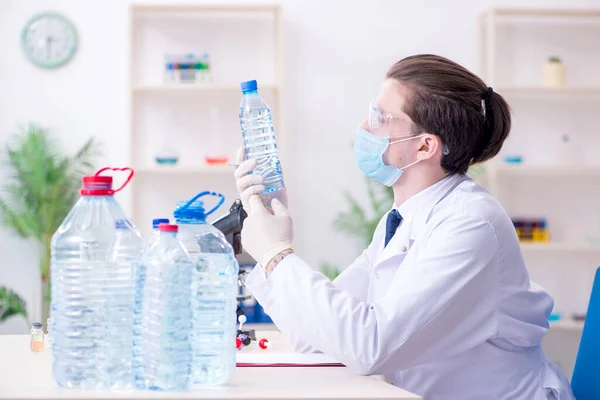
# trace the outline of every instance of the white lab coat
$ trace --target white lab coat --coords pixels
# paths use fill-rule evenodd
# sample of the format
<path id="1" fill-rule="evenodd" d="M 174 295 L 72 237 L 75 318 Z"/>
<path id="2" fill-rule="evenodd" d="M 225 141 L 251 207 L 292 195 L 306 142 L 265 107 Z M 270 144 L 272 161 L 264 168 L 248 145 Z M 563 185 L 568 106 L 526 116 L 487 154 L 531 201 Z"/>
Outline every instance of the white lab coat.
<path id="1" fill-rule="evenodd" d="M 297 351 L 320 351 L 335 358 L 359 374 L 383 374 L 390 383 L 423 396 L 426 400 L 545 399 L 569 400 L 573 398 L 568 381 L 556 365 L 546 359 L 540 344 L 549 327 L 548 320 L 553 304 L 553 298 L 530 281 L 512 222 L 491 194 L 463 174 L 448 176 L 410 199 L 397 209 L 404 219 L 387 247 L 383 247 L 386 217 L 382 219 L 368 248 L 332 283 L 295 254 L 286 257 L 268 278 L 262 269 L 256 268 L 247 278 L 246 285 Z"/>

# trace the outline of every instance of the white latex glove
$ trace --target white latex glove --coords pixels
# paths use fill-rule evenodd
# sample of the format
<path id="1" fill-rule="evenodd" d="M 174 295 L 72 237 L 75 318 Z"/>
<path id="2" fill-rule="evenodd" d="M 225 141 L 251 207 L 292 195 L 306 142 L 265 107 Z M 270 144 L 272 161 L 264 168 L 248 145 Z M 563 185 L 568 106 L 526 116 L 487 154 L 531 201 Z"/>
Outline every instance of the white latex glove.
<path id="1" fill-rule="evenodd" d="M 250 211 L 249 197 L 253 195 L 257 195 L 265 190 L 265 186 L 263 185 L 264 177 L 259 175 L 249 173 L 256 168 L 257 164 L 255 159 L 244 160 L 245 156 L 243 147 L 240 147 L 237 152 L 236 161 L 238 165 L 234 173 L 234 176 L 236 180 L 236 186 L 243 206 L 247 213 Z M 286 190 L 284 187 L 279 195 L 278 193 L 279 198 L 284 206 L 287 207 L 287 195 Z"/>
<path id="2" fill-rule="evenodd" d="M 250 210 L 247 217 L 244 221 L 242 232 L 242 246 L 264 269 L 276 255 L 285 250 L 293 250 L 293 223 L 292 219 L 284 205 L 278 199 L 272 199 L 271 204 L 273 214 L 265 207 L 261 198 L 257 195 L 251 195 L 248 200 L 250 206 Z"/>

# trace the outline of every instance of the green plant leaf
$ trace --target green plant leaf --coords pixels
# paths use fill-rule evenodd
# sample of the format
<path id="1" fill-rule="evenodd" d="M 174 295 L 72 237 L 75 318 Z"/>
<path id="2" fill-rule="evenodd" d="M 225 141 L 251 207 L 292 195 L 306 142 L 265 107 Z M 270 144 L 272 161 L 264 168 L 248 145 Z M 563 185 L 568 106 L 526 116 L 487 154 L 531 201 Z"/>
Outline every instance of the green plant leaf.
<path id="1" fill-rule="evenodd" d="M 10 317 L 17 315 L 22 315 L 26 319 L 28 319 L 28 316 L 26 308 L 26 303 L 23 298 L 14 292 L 5 287 L 0 287 L 0 322 L 4 322 Z"/>
<path id="2" fill-rule="evenodd" d="M 370 210 L 363 208 L 353 196 L 347 192 L 344 193 L 350 208 L 348 211 L 338 213 L 333 222 L 334 227 L 347 235 L 359 238 L 366 248 L 371 241 L 375 230 L 382 217 L 391 207 L 393 200 L 393 193 L 391 189 L 367 179 L 367 192 L 369 200 Z"/>
<path id="3" fill-rule="evenodd" d="M 91 137 L 73 156 L 64 154 L 58 141 L 49 130 L 33 124 L 29 124 L 11 137 L 6 147 L 6 154 L 11 176 L 2 187 L 0 198 L 0 209 L 3 225 L 25 238 L 34 237 L 41 243 L 49 240 L 79 197 L 78 190 L 82 175 L 93 173 L 93 164 L 101 154 L 98 142 Z"/>
<path id="4" fill-rule="evenodd" d="M 341 232 L 352 237 L 358 238 L 366 248 L 370 244 L 377 226 L 385 214 L 391 208 L 393 201 L 393 191 L 391 187 L 385 186 L 366 178 L 367 193 L 369 202 L 370 209 L 363 208 L 355 198 L 348 192 L 343 193 L 349 205 L 349 210 L 338 213 L 333 222 L 333 226 Z M 327 262 L 322 262 L 320 268 L 322 272 L 333 280 L 341 273 L 341 269 Z"/>
<path id="5" fill-rule="evenodd" d="M 320 266 L 320 269 L 323 274 L 328 277 L 332 281 L 340 275 L 341 271 L 341 269 L 327 262 L 322 262 Z"/>

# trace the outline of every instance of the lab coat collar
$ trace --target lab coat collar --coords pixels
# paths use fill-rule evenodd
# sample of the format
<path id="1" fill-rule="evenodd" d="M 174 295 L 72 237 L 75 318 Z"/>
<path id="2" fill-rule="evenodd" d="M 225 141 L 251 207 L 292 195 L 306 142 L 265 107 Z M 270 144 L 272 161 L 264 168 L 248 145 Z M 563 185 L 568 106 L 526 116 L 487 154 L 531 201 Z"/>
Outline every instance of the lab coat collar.
<path id="1" fill-rule="evenodd" d="M 453 174 L 445 177 L 439 181 L 410 198 L 397 208 L 403 219 L 402 225 L 406 224 L 404 229 L 400 229 L 387 246 L 381 252 L 378 261 L 380 263 L 394 256 L 408 252 L 412 243 L 423 230 L 430 217 L 435 206 L 444 198 L 457 186 L 462 182 L 470 178 L 463 174 Z M 383 249 L 383 241 L 381 245 Z"/>
<path id="2" fill-rule="evenodd" d="M 442 179 L 413 197 L 414 198 L 418 196 L 418 205 L 411 222 L 409 236 L 410 240 L 414 240 L 422 231 L 429 219 L 435 206 L 451 192 L 461 183 L 466 180 L 471 179 L 463 174 L 451 174 L 453 175 L 448 175 Z M 425 194 L 423 196 L 419 196 L 421 194 Z"/>

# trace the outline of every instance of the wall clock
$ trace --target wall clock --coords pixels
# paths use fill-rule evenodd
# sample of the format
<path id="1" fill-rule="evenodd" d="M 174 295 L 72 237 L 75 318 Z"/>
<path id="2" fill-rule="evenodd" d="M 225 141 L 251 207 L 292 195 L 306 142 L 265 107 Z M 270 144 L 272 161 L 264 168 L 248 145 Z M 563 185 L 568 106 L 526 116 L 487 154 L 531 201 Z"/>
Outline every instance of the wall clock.
<path id="1" fill-rule="evenodd" d="M 77 33 L 72 23 L 65 17 L 57 13 L 48 12 L 36 15 L 27 22 L 22 31 L 21 38 L 21 42 L 24 53 L 31 62 L 40 67 L 45 68 L 57 68 L 67 63 L 73 56 L 77 47 Z"/>

